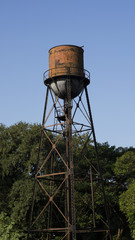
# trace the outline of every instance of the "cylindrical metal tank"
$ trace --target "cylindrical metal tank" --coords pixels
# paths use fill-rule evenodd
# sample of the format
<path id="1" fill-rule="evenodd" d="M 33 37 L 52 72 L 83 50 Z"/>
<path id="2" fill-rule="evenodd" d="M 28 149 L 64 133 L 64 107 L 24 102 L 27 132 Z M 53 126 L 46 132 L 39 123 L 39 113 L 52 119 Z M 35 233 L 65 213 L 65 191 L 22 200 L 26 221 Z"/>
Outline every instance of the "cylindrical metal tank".
<path id="1" fill-rule="evenodd" d="M 56 96 L 60 98 L 65 99 L 67 96 L 67 79 L 71 78 L 70 79 L 71 83 L 71 97 L 74 98 L 79 95 L 79 94 L 82 90 L 84 86 L 88 85 L 90 81 L 90 75 L 88 71 L 84 70 L 83 61 L 83 51 L 82 47 L 80 47 L 73 45 L 62 45 L 51 48 L 49 51 L 49 70 L 44 73 L 44 83 L 52 89 Z"/>
<path id="2" fill-rule="evenodd" d="M 84 77 L 83 56 L 83 50 L 81 47 L 70 45 L 60 45 L 62 46 L 57 46 L 50 49 L 49 52 L 49 77 L 51 77 L 63 75 L 69 75 L 67 74 L 78 76 Z"/>

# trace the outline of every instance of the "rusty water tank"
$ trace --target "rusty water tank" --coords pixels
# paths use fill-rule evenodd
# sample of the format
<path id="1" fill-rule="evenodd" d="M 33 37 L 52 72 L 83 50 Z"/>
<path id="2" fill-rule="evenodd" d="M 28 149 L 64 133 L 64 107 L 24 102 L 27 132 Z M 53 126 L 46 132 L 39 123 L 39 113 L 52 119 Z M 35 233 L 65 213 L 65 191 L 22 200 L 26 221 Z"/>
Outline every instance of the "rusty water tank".
<path id="1" fill-rule="evenodd" d="M 66 82 L 67 79 L 70 78 L 71 84 L 71 97 L 74 98 L 79 95 L 84 86 L 88 85 L 90 81 L 90 75 L 88 71 L 84 70 L 83 57 L 83 53 L 84 51 L 82 47 L 80 47 L 73 45 L 62 45 L 51 48 L 49 51 L 49 70 L 44 73 L 44 84 L 48 86 L 54 91 L 55 95 L 63 99 L 65 99 L 67 95 Z"/>

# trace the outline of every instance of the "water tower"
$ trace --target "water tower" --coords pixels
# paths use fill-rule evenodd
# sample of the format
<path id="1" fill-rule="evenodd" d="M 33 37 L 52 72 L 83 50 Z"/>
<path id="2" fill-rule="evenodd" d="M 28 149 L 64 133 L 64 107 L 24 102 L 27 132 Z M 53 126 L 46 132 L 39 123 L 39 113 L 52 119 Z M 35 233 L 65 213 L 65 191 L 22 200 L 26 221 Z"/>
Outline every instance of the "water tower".
<path id="1" fill-rule="evenodd" d="M 38 233 L 44 235 L 44 239 L 62 239 L 70 240 L 79 239 L 79 234 L 87 234 L 91 232 L 106 232 L 106 239 L 111 239 L 110 233 L 108 212 L 104 189 L 104 186 L 100 169 L 98 152 L 91 111 L 87 88 L 90 82 L 90 73 L 84 69 L 83 60 L 83 48 L 73 45 L 61 45 L 51 48 L 49 51 L 49 70 L 44 73 L 43 77 L 46 90 L 45 104 L 43 117 L 41 139 L 39 148 L 39 152 L 35 177 L 32 205 L 28 238 L 29 240 L 32 234 L 33 239 L 41 239 L 33 236 Z M 96 185 L 101 185 L 101 190 L 103 198 L 105 214 L 105 220 L 101 220 L 101 227 L 95 210 L 94 189 Z M 81 215 L 81 210 L 77 210 L 76 207 L 81 200 L 84 205 L 91 205 L 84 208 L 89 210 L 86 218 L 90 223 L 92 217 L 92 223 L 81 228 L 77 222 L 79 211 Z M 82 185 L 87 179 L 89 183 L 89 200 L 84 199 L 83 194 L 76 191 L 77 181 L 80 181 Z M 42 206 L 39 212 L 35 209 L 36 186 L 39 186 L 44 195 Z M 85 150 L 90 141 L 95 150 L 96 160 L 96 167 L 94 166 Z M 77 163 L 84 160 L 90 165 L 84 175 L 77 172 Z M 42 140 L 45 137 L 48 142 L 48 149 L 46 149 L 44 158 L 41 165 L 40 160 L 41 158 Z M 38 224 L 39 222 L 43 224 L 42 228 L 38 229 Z M 96 225 L 96 219 L 98 219 L 98 225 Z M 82 199 L 79 199 L 81 195 Z"/>

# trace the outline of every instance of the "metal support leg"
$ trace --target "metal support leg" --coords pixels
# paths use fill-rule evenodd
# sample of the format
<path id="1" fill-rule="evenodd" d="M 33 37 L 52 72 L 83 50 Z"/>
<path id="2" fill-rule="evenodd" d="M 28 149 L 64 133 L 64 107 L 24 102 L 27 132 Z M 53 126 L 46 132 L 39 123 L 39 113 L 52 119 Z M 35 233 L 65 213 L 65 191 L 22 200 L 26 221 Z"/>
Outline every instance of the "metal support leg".
<path id="1" fill-rule="evenodd" d="M 105 209 L 106 217 L 108 225 L 109 231 L 110 231 L 110 221 L 108 209 L 107 204 L 105 193 L 103 180 L 100 166 L 99 159 L 98 151 L 97 146 L 96 138 L 94 128 L 92 116 L 90 105 L 89 98 L 88 99 L 88 94 L 87 87 L 85 87 L 85 91 L 86 97 L 88 108 L 89 114 L 91 125 L 93 136 L 94 143 L 96 154 L 97 159 L 98 169 L 100 176 L 101 183 L 102 185 L 102 189 L 104 200 Z M 110 232 L 110 239 L 111 240 L 112 240 L 112 237 Z"/>
<path id="2" fill-rule="evenodd" d="M 71 189 L 70 196 L 70 200 L 71 214 L 70 212 L 71 220 L 71 240 L 77 239 L 76 238 L 76 225 L 75 210 L 75 206 L 74 189 L 74 170 L 73 161 L 72 144 L 72 126 L 71 109 L 71 82 L 70 78 L 68 79 L 67 80 L 67 93 L 68 111 L 68 120 L 67 124 L 68 138 L 68 154 L 69 158 L 70 176 L 70 191 Z"/>
<path id="3" fill-rule="evenodd" d="M 27 236 L 27 240 L 29 240 L 30 230 L 32 222 L 33 215 L 34 203 L 35 199 L 36 185 L 36 181 L 37 183 L 36 177 L 34 181 L 33 192 L 32 201 L 31 210 L 29 224 L 28 232 Z M 43 130 L 41 130 L 40 142 L 39 142 L 38 157 L 36 167 L 36 171 L 37 173 L 38 169 L 40 158 L 40 151 L 42 143 Z M 45 116 L 46 115 L 46 111 L 48 99 L 48 96 L 49 88 L 47 88 L 46 96 L 45 100 L 44 115 L 43 113 L 42 128 L 43 128 Z"/>

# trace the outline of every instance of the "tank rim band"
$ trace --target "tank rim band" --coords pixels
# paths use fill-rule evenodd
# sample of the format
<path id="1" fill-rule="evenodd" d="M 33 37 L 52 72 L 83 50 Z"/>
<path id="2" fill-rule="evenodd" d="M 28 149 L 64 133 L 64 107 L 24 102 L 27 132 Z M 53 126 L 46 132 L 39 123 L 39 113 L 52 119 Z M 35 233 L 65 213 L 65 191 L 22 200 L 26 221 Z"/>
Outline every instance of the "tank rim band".
<path id="1" fill-rule="evenodd" d="M 61 46 L 66 47 L 64 46 L 75 47 L 81 49 L 82 49 L 83 53 L 84 52 L 83 48 L 76 45 L 64 44 L 60 45 L 58 45 L 51 48 L 50 48 L 48 52 L 50 52 L 50 50 L 51 50 L 58 47 L 63 47 Z"/>

